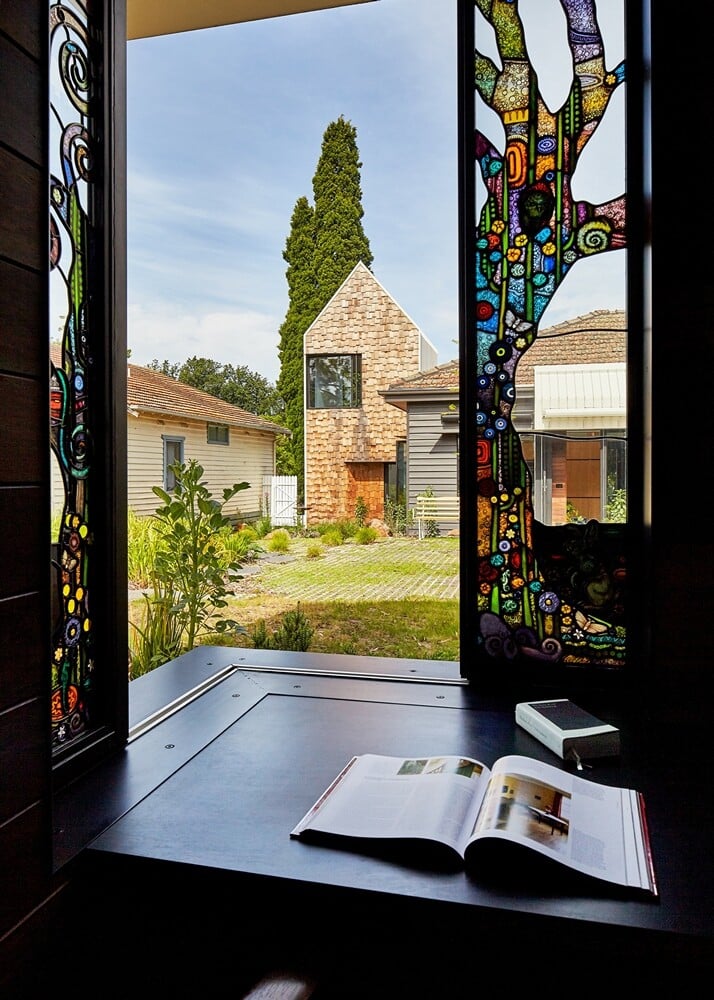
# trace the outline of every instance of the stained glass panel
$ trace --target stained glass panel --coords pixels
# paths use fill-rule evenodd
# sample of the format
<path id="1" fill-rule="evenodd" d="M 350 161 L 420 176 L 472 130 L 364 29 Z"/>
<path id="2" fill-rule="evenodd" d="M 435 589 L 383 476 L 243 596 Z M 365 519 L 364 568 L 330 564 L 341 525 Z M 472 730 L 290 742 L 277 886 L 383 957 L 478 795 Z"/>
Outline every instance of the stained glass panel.
<path id="1" fill-rule="evenodd" d="M 520 434 L 514 423 L 519 363 L 535 347 L 563 284 L 575 267 L 583 277 L 592 261 L 627 246 L 625 188 L 602 200 L 580 190 L 577 168 L 624 86 L 625 59 L 609 62 L 599 18 L 609 4 L 587 0 L 560 0 L 559 4 L 506 0 L 475 0 L 475 56 L 477 216 L 475 263 L 475 307 L 477 366 L 477 536 L 479 649 L 488 657 L 527 665 L 552 664 L 622 668 L 626 660 L 625 592 L 626 567 L 623 511 L 627 509 L 624 452 L 626 429 L 610 423 L 594 431 L 588 422 L 570 423 L 560 435 L 548 431 Z M 562 488 L 568 467 L 580 473 L 579 502 L 590 516 L 570 516 L 565 495 L 559 523 L 553 523 L 551 498 L 536 511 L 533 468 L 547 455 L 538 477 Z M 606 376 L 623 380 L 620 355 L 606 358 L 613 371 L 585 363 L 580 366 L 591 396 Z M 544 87 L 550 69 L 569 76 L 562 100 L 554 101 Z M 532 28 L 540 29 L 549 65 L 536 64 L 531 51 Z M 592 324 L 572 323 L 570 331 L 593 343 Z M 614 6 L 624 35 L 623 6 L 615 0 Z M 556 60 L 559 39 L 565 48 L 566 61 Z M 550 393 L 560 392 L 553 372 Z M 624 125 L 615 149 L 624 146 Z M 541 370 L 541 391 L 546 388 L 545 369 Z"/>
<path id="2" fill-rule="evenodd" d="M 91 57 L 97 34 L 89 31 L 91 5 L 77 0 L 62 0 L 49 7 L 50 57 L 50 302 L 51 306 L 50 431 L 54 480 L 60 482 L 61 497 L 53 499 L 59 508 L 52 564 L 53 607 L 51 720 L 53 749 L 58 750 L 92 726 L 95 690 L 90 574 L 93 533 L 91 498 L 92 470 L 92 442 L 91 421 L 97 406 L 92 389 L 94 303 L 90 285 L 97 265 L 94 208 L 97 197 L 97 106 L 99 95 L 96 60 Z"/>

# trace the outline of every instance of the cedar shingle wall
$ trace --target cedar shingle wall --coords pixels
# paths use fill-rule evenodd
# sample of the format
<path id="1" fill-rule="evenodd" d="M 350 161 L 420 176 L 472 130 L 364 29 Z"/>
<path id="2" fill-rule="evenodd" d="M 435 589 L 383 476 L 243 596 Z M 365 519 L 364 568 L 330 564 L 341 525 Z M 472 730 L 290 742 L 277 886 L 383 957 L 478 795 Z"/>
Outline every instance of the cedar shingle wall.
<path id="1" fill-rule="evenodd" d="M 307 409 L 305 424 L 306 458 L 306 501 L 310 523 L 354 517 L 355 477 L 371 481 L 370 497 L 378 490 L 380 499 L 374 502 L 380 513 L 370 511 L 370 516 L 382 516 L 383 463 L 396 461 L 396 441 L 406 437 L 406 414 L 385 401 L 378 393 L 389 384 L 419 371 L 421 332 L 363 265 L 359 264 L 305 334 L 305 354 L 360 354 L 362 359 L 362 407 L 355 409 Z M 346 463 L 373 463 L 373 470 L 367 478 L 363 472 L 350 474 Z"/>

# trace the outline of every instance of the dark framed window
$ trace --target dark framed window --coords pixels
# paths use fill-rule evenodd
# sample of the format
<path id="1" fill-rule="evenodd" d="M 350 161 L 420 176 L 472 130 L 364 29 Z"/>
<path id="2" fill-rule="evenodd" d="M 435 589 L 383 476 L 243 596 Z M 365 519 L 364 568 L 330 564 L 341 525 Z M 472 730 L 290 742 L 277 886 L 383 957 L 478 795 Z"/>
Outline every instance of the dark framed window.
<path id="1" fill-rule="evenodd" d="M 348 354 L 346 355 L 313 355 L 307 357 L 307 404 L 309 408 L 320 408 L 333 409 L 356 408 L 361 407 L 361 354 Z"/>
<path id="2" fill-rule="evenodd" d="M 176 477 L 172 466 L 178 463 L 183 463 L 184 457 L 184 438 L 162 435 L 163 447 L 163 479 L 164 489 L 170 492 L 174 490 L 176 485 Z"/>
<path id="3" fill-rule="evenodd" d="M 214 424 L 207 424 L 207 443 L 210 444 L 229 445 L 229 429 L 228 425 Z"/>

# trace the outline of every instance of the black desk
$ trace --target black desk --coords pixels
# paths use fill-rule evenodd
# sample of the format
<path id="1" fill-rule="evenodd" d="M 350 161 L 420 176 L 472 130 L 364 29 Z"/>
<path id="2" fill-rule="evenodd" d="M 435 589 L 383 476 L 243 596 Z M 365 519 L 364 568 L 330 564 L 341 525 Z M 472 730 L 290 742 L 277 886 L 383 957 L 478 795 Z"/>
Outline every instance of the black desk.
<path id="1" fill-rule="evenodd" d="M 248 663 L 230 673 L 236 650 L 211 649 L 211 668 L 227 671 L 223 680 L 132 743 L 112 780 L 117 821 L 96 838 L 82 857 L 89 890 L 114 896 L 118 920 L 150 927 L 155 960 L 162 943 L 173 956 L 196 947 L 209 949 L 213 962 L 239 963 L 264 951 L 307 962 L 339 983 L 335 996 L 376 996 L 387 975 L 410 996 L 455 996 L 484 948 L 513 973 L 520 961 L 528 978 L 549 968 L 601 968 L 604 957 L 639 972 L 711 967 L 713 931 L 709 780 L 689 766 L 652 753 L 622 720 L 622 758 L 596 765 L 589 774 L 594 781 L 640 788 L 646 797 L 660 901 L 621 897 L 616 889 L 537 875 L 533 879 L 487 872 L 477 880 L 462 871 L 441 871 L 417 862 L 305 844 L 289 839 L 290 830 L 354 752 L 403 755 L 468 754 L 489 764 L 504 753 L 521 753 L 557 764 L 557 758 L 513 722 L 513 707 L 488 704 L 470 688 L 440 680 L 361 679 L 252 669 Z M 205 650 L 183 657 L 183 668 L 198 667 Z M 450 989 L 434 994 L 448 962 Z"/>

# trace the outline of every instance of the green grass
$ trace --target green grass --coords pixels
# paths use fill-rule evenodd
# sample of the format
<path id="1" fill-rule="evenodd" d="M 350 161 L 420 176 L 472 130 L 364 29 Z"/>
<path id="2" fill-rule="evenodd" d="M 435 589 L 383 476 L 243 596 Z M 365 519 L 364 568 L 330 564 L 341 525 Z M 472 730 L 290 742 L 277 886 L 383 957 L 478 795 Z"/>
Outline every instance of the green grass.
<path id="1" fill-rule="evenodd" d="M 459 603 L 458 598 L 459 542 L 457 538 L 418 539 L 410 538 L 386 538 L 369 545 L 356 545 L 351 538 L 337 546 L 324 546 L 319 559 L 309 557 L 310 546 L 315 547 L 315 539 L 292 537 L 287 561 L 265 557 L 256 576 L 246 574 L 245 582 L 251 584 L 231 598 L 224 614 L 237 620 L 247 631 L 243 636 L 211 635 L 201 640 L 206 644 L 254 648 L 249 635 L 262 619 L 269 633 L 280 628 L 285 612 L 294 611 L 297 603 L 315 631 L 309 649 L 314 652 L 414 659 L 459 660 Z M 141 602 L 132 602 L 132 615 L 142 610 Z"/>

